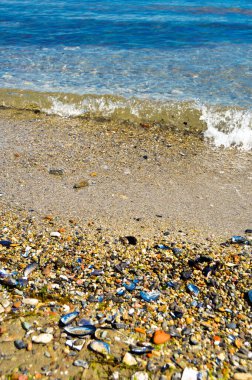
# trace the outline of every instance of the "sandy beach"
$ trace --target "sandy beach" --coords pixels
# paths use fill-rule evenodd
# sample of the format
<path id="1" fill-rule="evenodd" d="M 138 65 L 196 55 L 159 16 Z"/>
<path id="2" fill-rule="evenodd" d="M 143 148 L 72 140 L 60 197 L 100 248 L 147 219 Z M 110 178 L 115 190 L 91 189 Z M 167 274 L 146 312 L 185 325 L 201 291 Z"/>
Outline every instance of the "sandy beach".
<path id="1" fill-rule="evenodd" d="M 202 379 L 251 379 L 251 309 L 247 295 L 251 287 L 250 269 L 251 249 L 249 237 L 239 244 L 229 244 L 233 235 L 244 235 L 244 230 L 252 228 L 251 199 L 252 181 L 251 152 L 217 149 L 212 148 L 199 132 L 177 131 L 175 127 L 152 124 L 135 124 L 102 119 L 62 118 L 29 111 L 4 109 L 0 109 L 0 155 L 1 167 L 0 198 L 2 243 L 0 252 L 1 266 L 9 275 L 1 274 L 0 308 L 0 373 L 3 379 L 7 378 L 24 380 L 30 378 L 73 379 L 196 379 L 199 370 Z M 78 335 L 84 347 L 80 352 L 64 344 L 71 334 L 59 328 L 58 323 L 61 316 L 78 309 L 82 317 L 98 323 L 95 338 L 109 342 L 112 352 L 107 352 L 107 347 L 88 350 L 91 340 Z M 17 278 L 31 263 L 35 266 L 27 271 L 28 284 L 23 288 L 20 282 L 10 283 L 10 278 Z M 138 296 L 140 291 L 157 291 L 160 299 L 147 301 Z M 141 355 L 132 353 L 125 359 L 130 343 L 142 349 Z M 36 344 L 36 339 L 30 337 L 46 334 L 49 341 Z M 127 289 L 126 298 L 120 301 L 117 292 L 120 287 Z M 165 342 L 155 342 L 155 331 L 161 331 Z M 147 342 L 154 347 L 146 350 L 135 342 Z M 135 277 L 139 279 L 130 291 L 124 284 L 133 284 Z M 187 372 L 189 367 L 193 371 L 190 378 Z M 117 317 L 105 320 L 116 313 Z M 204 275 L 207 267 L 210 274 Z M 197 288 L 188 288 L 191 283 Z"/>
<path id="2" fill-rule="evenodd" d="M 251 195 L 252 183 L 251 152 L 243 152 L 211 148 L 198 133 L 183 132 L 174 133 L 174 128 L 162 128 L 157 125 L 138 125 L 102 120 L 67 119 L 28 112 L 1 110 L 0 120 L 2 177 L 0 190 L 2 194 L 1 201 L 4 208 L 17 207 L 27 211 L 32 210 L 33 215 L 38 217 L 50 213 L 61 218 L 76 218 L 84 223 L 91 221 L 98 227 L 102 226 L 121 233 L 130 233 L 143 232 L 147 228 L 154 232 L 156 228 L 170 228 L 174 227 L 200 230 L 203 234 L 210 233 L 225 237 L 229 234 L 242 233 L 251 223 Z M 81 181 L 86 181 L 88 185 L 78 189 L 73 187 Z"/>

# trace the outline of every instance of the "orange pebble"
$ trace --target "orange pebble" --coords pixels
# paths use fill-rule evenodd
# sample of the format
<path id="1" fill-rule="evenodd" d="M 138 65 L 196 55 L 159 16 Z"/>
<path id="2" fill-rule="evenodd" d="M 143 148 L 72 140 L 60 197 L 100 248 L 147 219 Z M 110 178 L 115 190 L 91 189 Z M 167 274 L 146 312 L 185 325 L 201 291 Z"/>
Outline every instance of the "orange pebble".
<path id="1" fill-rule="evenodd" d="M 21 306 L 21 301 L 17 301 L 13 303 L 13 307 L 16 308 L 20 308 Z"/>
<path id="2" fill-rule="evenodd" d="M 161 330 L 159 330 L 155 332 L 153 336 L 153 340 L 154 344 L 162 344 L 169 340 L 170 339 L 170 335 Z"/>
<path id="3" fill-rule="evenodd" d="M 143 334 L 146 334 L 146 330 L 144 328 L 136 327 L 135 329 L 135 333 L 136 332 Z"/>
<path id="4" fill-rule="evenodd" d="M 221 338 L 219 336 L 215 335 L 214 337 L 213 335 L 213 340 L 215 345 L 219 345 L 221 341 Z"/>
<path id="5" fill-rule="evenodd" d="M 66 231 L 65 228 L 59 228 L 58 231 L 60 233 L 62 233 Z"/>

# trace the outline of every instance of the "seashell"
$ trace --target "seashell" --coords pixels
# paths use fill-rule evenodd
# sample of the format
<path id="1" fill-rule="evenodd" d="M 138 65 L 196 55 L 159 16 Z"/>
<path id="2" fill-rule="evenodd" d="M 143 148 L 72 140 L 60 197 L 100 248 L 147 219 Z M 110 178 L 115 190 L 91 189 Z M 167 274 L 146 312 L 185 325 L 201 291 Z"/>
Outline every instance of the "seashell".
<path id="1" fill-rule="evenodd" d="M 232 236 L 231 239 L 231 243 L 242 244 L 246 244 L 247 240 L 245 237 L 239 236 Z"/>
<path id="2" fill-rule="evenodd" d="M 31 273 L 36 269 L 37 269 L 38 265 L 38 264 L 34 262 L 30 264 L 25 268 L 24 273 L 24 278 L 27 278 L 30 274 Z"/>
<path id="3" fill-rule="evenodd" d="M 93 351 L 99 353 L 103 355 L 107 355 L 110 354 L 110 345 L 107 343 L 100 340 L 94 340 L 89 344 L 89 348 Z"/>
<path id="4" fill-rule="evenodd" d="M 91 321 L 83 318 L 81 319 L 77 322 L 78 327 L 79 326 L 92 325 Z"/>
<path id="5" fill-rule="evenodd" d="M 198 295 L 200 291 L 198 287 L 195 285 L 190 283 L 190 284 L 187 285 L 187 288 L 189 291 L 197 296 Z"/>
<path id="6" fill-rule="evenodd" d="M 68 346 L 78 351 L 80 351 L 82 349 L 85 342 L 85 340 L 81 339 L 77 339 L 75 340 L 68 340 L 65 342 L 67 346 Z"/>
<path id="7" fill-rule="evenodd" d="M 148 302 L 155 301 L 159 298 L 160 294 L 158 291 L 146 292 L 142 291 L 140 292 L 140 296 L 144 301 Z"/>
<path id="8" fill-rule="evenodd" d="M 131 346 L 130 348 L 130 352 L 137 355 L 141 355 L 145 354 L 150 353 L 153 351 L 153 347 L 149 345 L 147 346 L 141 346 L 143 347 L 135 346 Z"/>
<path id="9" fill-rule="evenodd" d="M 123 283 L 123 285 L 127 291 L 131 291 L 135 290 L 136 286 L 135 282 L 132 281 L 130 284 Z"/>
<path id="10" fill-rule="evenodd" d="M 9 276 L 1 279 L 1 283 L 7 286 L 12 287 L 17 287 L 18 285 L 18 281 L 15 279 Z"/>
<path id="11" fill-rule="evenodd" d="M 91 335 L 95 333 L 96 329 L 96 327 L 92 325 L 86 325 L 82 326 L 66 326 L 64 329 L 64 331 L 71 335 L 76 336 L 80 336 Z"/>
<path id="12" fill-rule="evenodd" d="M 60 324 L 65 326 L 71 323 L 79 314 L 78 310 L 64 315 L 60 318 Z"/>
<path id="13" fill-rule="evenodd" d="M 117 288 L 116 294 L 119 296 L 121 296 L 125 294 L 125 288 L 119 288 L 118 290 Z"/>
<path id="14" fill-rule="evenodd" d="M 99 276 L 105 273 L 103 272 L 105 271 L 96 269 L 92 271 L 90 275 L 93 276 Z"/>
<path id="15" fill-rule="evenodd" d="M 10 247 L 12 243 L 11 241 L 5 240 L 0 240 L 0 245 L 1 245 L 5 247 L 10 248 Z"/>
<path id="16" fill-rule="evenodd" d="M 247 292 L 249 302 L 252 304 L 252 289 L 248 291 L 248 294 Z"/>
<path id="17" fill-rule="evenodd" d="M 161 244 L 159 244 L 154 247 L 155 248 L 163 250 L 170 250 L 171 248 L 171 247 Z"/>

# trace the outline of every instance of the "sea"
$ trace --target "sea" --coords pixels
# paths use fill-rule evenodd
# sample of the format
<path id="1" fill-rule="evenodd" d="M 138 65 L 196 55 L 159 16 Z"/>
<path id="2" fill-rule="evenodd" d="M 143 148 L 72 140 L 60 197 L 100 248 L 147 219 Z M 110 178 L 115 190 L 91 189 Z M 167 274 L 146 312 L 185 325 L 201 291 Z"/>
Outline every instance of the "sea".
<path id="1" fill-rule="evenodd" d="M 0 0 L 0 106 L 36 110 L 65 117 L 98 117 L 170 125 L 183 124 L 190 128 L 202 129 L 205 139 L 215 147 L 235 148 L 252 151 L 252 0 L 94 0 Z"/>

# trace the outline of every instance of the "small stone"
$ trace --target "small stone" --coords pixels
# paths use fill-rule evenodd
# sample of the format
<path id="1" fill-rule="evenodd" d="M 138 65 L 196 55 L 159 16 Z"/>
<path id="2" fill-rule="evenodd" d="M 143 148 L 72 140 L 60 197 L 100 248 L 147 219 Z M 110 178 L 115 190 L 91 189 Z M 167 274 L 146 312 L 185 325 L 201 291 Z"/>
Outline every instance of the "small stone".
<path id="1" fill-rule="evenodd" d="M 124 355 L 122 362 L 123 360 L 123 363 L 129 366 L 137 365 L 137 362 L 133 355 L 129 353 L 126 353 L 125 356 Z"/>
<path id="2" fill-rule="evenodd" d="M 50 169 L 49 172 L 49 174 L 53 175 L 62 176 L 64 173 L 63 169 Z"/>
<path id="3" fill-rule="evenodd" d="M 199 340 L 198 337 L 194 336 L 190 336 L 190 340 L 189 340 L 191 345 L 198 345 L 199 344 Z"/>
<path id="4" fill-rule="evenodd" d="M 183 372 L 181 380 L 197 380 L 198 378 L 198 371 L 195 370 L 191 368 L 185 368 Z"/>
<path id="5" fill-rule="evenodd" d="M 181 274 L 181 279 L 186 280 L 190 279 L 192 275 L 192 271 L 188 270 L 189 271 L 183 271 Z"/>
<path id="6" fill-rule="evenodd" d="M 78 359 L 80 360 L 75 360 L 73 363 L 74 366 L 81 367 L 85 369 L 88 369 L 89 367 L 89 366 L 88 362 Z"/>
<path id="7" fill-rule="evenodd" d="M 87 180 L 82 180 L 80 181 L 75 184 L 74 184 L 73 188 L 75 189 L 79 189 L 89 186 L 89 184 Z"/>
<path id="8" fill-rule="evenodd" d="M 0 306 L 0 314 L 5 312 L 5 310 L 3 306 L 1 304 Z"/>
<path id="9" fill-rule="evenodd" d="M 22 340 L 15 340 L 14 343 L 15 347 L 20 350 L 21 349 L 26 349 L 27 347 L 27 343 L 26 343 Z"/>
<path id="10" fill-rule="evenodd" d="M 53 237 L 57 237 L 57 238 L 61 237 L 61 235 L 58 231 L 54 231 L 50 233 L 50 236 Z"/>
<path id="11" fill-rule="evenodd" d="M 234 323 L 229 323 L 228 325 L 227 323 L 227 328 L 230 329 L 236 329 L 237 327 L 238 326 Z"/>
<path id="12" fill-rule="evenodd" d="M 37 336 L 33 336 L 32 338 L 32 342 L 37 343 L 41 343 L 45 344 L 49 343 L 53 339 L 53 335 L 51 334 L 43 333 Z"/>
<path id="13" fill-rule="evenodd" d="M 22 303 L 26 305 L 35 306 L 38 304 L 39 300 L 34 298 L 26 298 L 22 300 Z"/>
<path id="14" fill-rule="evenodd" d="M 10 306 L 10 301 L 6 299 L 4 299 L 0 301 L 1 305 L 6 309 Z"/>
<path id="15" fill-rule="evenodd" d="M 145 372 L 141 372 L 139 371 L 132 375 L 131 380 L 148 380 L 148 374 Z"/>
<path id="16" fill-rule="evenodd" d="M 170 339 L 170 335 L 161 330 L 159 330 L 155 332 L 153 336 L 153 340 L 154 344 L 162 344 L 166 342 Z"/>

